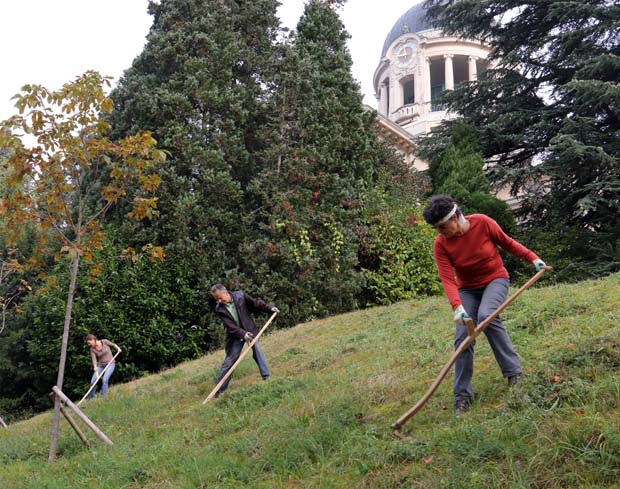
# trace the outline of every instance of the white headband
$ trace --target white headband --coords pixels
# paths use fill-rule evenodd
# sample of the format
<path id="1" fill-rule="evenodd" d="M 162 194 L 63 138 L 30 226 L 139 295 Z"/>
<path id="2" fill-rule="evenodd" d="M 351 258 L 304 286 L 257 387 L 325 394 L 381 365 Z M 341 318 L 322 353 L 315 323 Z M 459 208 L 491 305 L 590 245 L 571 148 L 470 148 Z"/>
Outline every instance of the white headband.
<path id="1" fill-rule="evenodd" d="M 450 212 L 444 217 L 439 221 L 435 224 L 441 224 L 447 222 L 456 212 L 458 208 L 457 204 L 455 202 L 454 206 Z"/>

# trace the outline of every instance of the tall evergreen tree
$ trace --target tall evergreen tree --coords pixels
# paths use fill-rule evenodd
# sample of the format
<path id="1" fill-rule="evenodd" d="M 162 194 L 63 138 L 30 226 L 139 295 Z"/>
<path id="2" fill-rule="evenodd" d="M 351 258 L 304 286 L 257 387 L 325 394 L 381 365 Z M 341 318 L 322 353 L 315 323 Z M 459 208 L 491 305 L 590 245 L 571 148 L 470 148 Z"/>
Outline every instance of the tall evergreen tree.
<path id="1" fill-rule="evenodd" d="M 272 132 L 275 144 L 266 150 L 264 170 L 254 182 L 254 188 L 264 203 L 262 218 L 264 232 L 261 238 L 248 243 L 247 254 L 263 257 L 265 266 L 256 270 L 274 269 L 272 280 L 278 284 L 278 295 L 287 296 L 295 303 L 295 319 L 302 319 L 331 312 L 352 309 L 363 284 L 362 276 L 356 269 L 359 242 L 356 233 L 365 193 L 371 183 L 374 165 L 382 163 L 377 159 L 376 139 L 372 127 L 374 115 L 364 110 L 359 87 L 351 73 L 352 61 L 346 45 L 348 35 L 335 9 L 343 2 L 311 0 L 307 4 L 282 61 L 277 93 L 273 99 Z"/>
<path id="2" fill-rule="evenodd" d="M 451 126 L 452 130 L 449 143 L 442 152 L 436 155 L 428 155 L 430 160 L 429 171 L 434 193 L 451 195 L 460 205 L 465 213 L 484 213 L 496 220 L 505 230 L 510 231 L 514 225 L 514 217 L 510 214 L 507 204 L 491 194 L 491 187 L 484 171 L 484 160 L 479 152 L 479 147 L 475 131 L 464 123 L 458 121 Z"/>
<path id="3" fill-rule="evenodd" d="M 538 226 L 556 232 L 572 228 L 578 238 L 568 252 L 585 262 L 598 263 L 602 272 L 620 268 L 617 254 L 620 249 L 620 104 L 620 4 L 610 0 L 428 0 L 429 14 L 444 31 L 461 36 L 481 39 L 492 46 L 491 67 L 477 82 L 464 85 L 446 97 L 451 109 L 459 112 L 467 123 L 477 128 L 484 157 L 495 161 L 492 176 L 496 182 L 509 183 L 515 192 L 525 188 L 529 192 L 522 208 Z M 440 132 L 424 144 L 432 151 L 447 144 L 447 131 Z M 608 266 L 610 258 L 615 265 Z"/>
<path id="4" fill-rule="evenodd" d="M 260 145 L 256 134 L 264 116 L 263 98 L 269 86 L 272 46 L 278 32 L 279 22 L 275 14 L 278 2 L 274 0 L 259 0 L 252 2 L 229 0 L 164 0 L 160 3 L 150 2 L 149 9 L 154 18 L 145 48 L 122 78 L 113 95 L 116 108 L 112 123 L 120 136 L 138 126 L 151 128 L 161 145 L 170 152 L 170 162 L 162 178 L 159 200 L 160 218 L 144 231 L 147 239 L 165 245 L 169 259 L 189 261 L 197 276 L 209 281 L 224 278 L 239 268 L 237 244 L 244 231 L 242 216 L 246 207 L 244 189 L 257 170 L 253 153 Z"/>

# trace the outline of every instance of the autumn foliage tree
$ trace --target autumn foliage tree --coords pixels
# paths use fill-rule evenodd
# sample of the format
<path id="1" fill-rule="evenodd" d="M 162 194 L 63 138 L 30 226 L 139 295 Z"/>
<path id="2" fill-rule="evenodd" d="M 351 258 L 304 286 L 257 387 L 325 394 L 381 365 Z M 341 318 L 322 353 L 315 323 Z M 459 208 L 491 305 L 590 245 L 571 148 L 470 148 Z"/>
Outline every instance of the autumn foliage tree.
<path id="1" fill-rule="evenodd" d="M 78 274 L 81 260 L 90 261 L 94 252 L 101 247 L 103 238 L 102 219 L 108 210 L 126 196 L 128 186 L 139 190 L 133 196 L 128 217 L 139 220 L 153 217 L 156 213 L 156 199 L 151 195 L 160 183 L 160 177 L 153 171 L 165 158 L 165 153 L 156 148 L 156 142 L 149 132 L 141 132 L 114 143 L 108 136 L 111 127 L 101 116 L 113 108 L 112 101 L 104 94 L 110 79 L 90 70 L 55 92 L 38 85 L 26 85 L 15 98 L 19 114 L 0 123 L 0 146 L 9 149 L 9 156 L 6 162 L 8 189 L 0 201 L 0 214 L 7 229 L 17 233 L 28 223 L 34 223 L 43 231 L 42 236 L 55 236 L 58 240 L 47 245 L 58 244 L 57 252 L 69 254 L 70 270 L 70 282 L 68 287 L 58 373 L 56 385 L 62 390 L 72 309 Z M 56 398 L 49 461 L 55 461 L 58 436 L 60 403 Z"/>
<path id="2" fill-rule="evenodd" d="M 32 262 L 29 264 L 22 251 L 24 247 L 22 242 L 18 245 L 8 245 L 5 238 L 7 231 L 5 228 L 4 221 L 0 220 L 0 335 L 5 331 L 7 324 L 7 319 L 11 312 L 20 310 L 18 304 L 21 297 L 33 288 L 28 283 L 26 271 L 32 268 Z M 6 149 L 0 147 L 0 188 L 0 192 L 6 193 L 6 188 L 5 184 L 6 178 L 5 163 L 8 158 L 10 153 Z"/>
<path id="3" fill-rule="evenodd" d="M 5 330 L 7 315 L 10 310 L 18 308 L 17 303 L 18 299 L 28 290 L 32 289 L 25 279 L 21 277 L 23 270 L 23 265 L 17 256 L 17 250 L 8 248 L 1 251 L 0 264 L 0 334 Z"/>

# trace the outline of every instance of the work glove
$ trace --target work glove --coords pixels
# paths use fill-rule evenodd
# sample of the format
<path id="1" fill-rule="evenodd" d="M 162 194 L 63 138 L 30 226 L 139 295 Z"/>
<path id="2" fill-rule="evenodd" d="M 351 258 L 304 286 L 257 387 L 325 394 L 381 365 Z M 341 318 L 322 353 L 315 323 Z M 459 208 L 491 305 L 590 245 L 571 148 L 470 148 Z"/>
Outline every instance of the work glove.
<path id="1" fill-rule="evenodd" d="M 532 261 L 532 263 L 534 266 L 537 272 L 539 272 L 546 266 L 545 262 L 540 259 L 541 258 L 536 258 L 536 259 Z"/>
<path id="2" fill-rule="evenodd" d="M 469 319 L 470 317 L 462 305 L 459 305 L 458 307 L 454 309 L 454 320 L 457 324 L 462 325 L 466 324 L 465 323 L 465 319 Z"/>
<path id="3" fill-rule="evenodd" d="M 253 340 L 254 336 L 252 333 L 248 332 L 246 332 L 244 336 L 244 340 L 247 342 L 251 342 Z"/>
<path id="4" fill-rule="evenodd" d="M 281 311 L 275 306 L 274 305 L 271 309 L 271 312 L 275 313 L 279 313 Z"/>

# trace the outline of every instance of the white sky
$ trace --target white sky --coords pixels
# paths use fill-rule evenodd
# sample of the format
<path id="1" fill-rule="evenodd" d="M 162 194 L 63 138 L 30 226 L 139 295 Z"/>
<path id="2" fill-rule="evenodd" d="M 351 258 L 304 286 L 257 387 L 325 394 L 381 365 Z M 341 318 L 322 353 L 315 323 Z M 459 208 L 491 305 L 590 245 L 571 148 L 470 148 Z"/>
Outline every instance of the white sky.
<path id="1" fill-rule="evenodd" d="M 50 89 L 56 89 L 91 68 L 113 77 L 115 82 L 143 48 L 152 20 L 146 11 L 149 0 L 0 0 L 0 45 L 3 49 L 0 59 L 0 121 L 16 113 L 11 98 L 26 84 L 40 84 Z M 353 75 L 360 82 L 365 104 L 377 107 L 372 84 L 372 77 L 377 66 L 385 37 L 399 17 L 420 0 L 349 0 L 340 14 L 350 36 L 349 49 L 353 59 Z M 284 26 L 294 29 L 303 11 L 304 0 L 281 0 L 280 15 Z"/>

